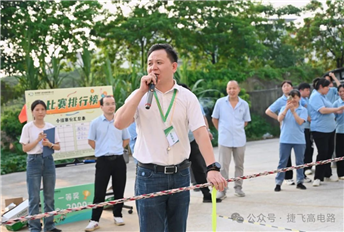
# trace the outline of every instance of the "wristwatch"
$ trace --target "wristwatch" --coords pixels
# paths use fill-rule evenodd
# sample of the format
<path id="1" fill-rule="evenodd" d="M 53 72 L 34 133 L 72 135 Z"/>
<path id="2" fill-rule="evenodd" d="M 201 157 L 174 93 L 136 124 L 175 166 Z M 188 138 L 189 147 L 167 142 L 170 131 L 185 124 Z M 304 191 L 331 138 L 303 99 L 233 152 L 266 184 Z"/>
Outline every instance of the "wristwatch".
<path id="1" fill-rule="evenodd" d="M 214 162 L 214 163 L 209 165 L 208 167 L 207 165 L 207 172 L 212 171 L 220 171 L 221 167 L 221 166 L 218 162 Z"/>
<path id="2" fill-rule="evenodd" d="M 51 147 L 50 148 L 50 149 L 54 149 L 53 148 L 55 144 L 52 143 Z"/>

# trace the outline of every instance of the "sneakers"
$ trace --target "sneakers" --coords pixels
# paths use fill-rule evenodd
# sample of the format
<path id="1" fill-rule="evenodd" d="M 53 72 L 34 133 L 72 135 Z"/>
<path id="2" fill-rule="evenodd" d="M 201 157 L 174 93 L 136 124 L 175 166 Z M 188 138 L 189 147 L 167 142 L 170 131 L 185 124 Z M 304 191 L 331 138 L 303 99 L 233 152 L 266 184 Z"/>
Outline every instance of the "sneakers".
<path id="1" fill-rule="evenodd" d="M 218 191 L 217 193 L 217 197 L 215 198 L 223 200 L 226 198 L 226 192 L 224 191 L 220 192 L 222 191 Z"/>
<path id="2" fill-rule="evenodd" d="M 338 178 L 341 180 L 344 180 L 344 176 L 342 176 Z"/>
<path id="3" fill-rule="evenodd" d="M 236 188 L 235 191 L 234 195 L 238 197 L 245 197 L 245 193 L 240 189 Z"/>
<path id="4" fill-rule="evenodd" d="M 311 183 L 312 181 L 310 178 L 306 177 L 304 179 L 304 183 Z"/>
<path id="5" fill-rule="evenodd" d="M 317 179 L 313 181 L 313 187 L 317 187 L 320 186 L 321 183 L 319 182 L 321 182 L 320 179 Z"/>
<path id="6" fill-rule="evenodd" d="M 96 230 L 100 228 L 99 223 L 100 222 L 90 220 L 89 224 L 88 225 L 85 229 L 86 232 L 90 232 Z"/>
<path id="7" fill-rule="evenodd" d="M 62 230 L 55 228 L 53 229 L 46 232 L 62 232 Z"/>
<path id="8" fill-rule="evenodd" d="M 203 195 L 203 203 L 212 203 L 212 201 L 211 194 L 209 193 L 205 195 Z M 216 203 L 218 203 L 222 202 L 222 199 L 218 198 L 216 199 Z"/>
<path id="9" fill-rule="evenodd" d="M 275 189 L 273 190 L 276 192 L 282 191 L 281 190 L 281 185 L 276 185 Z"/>
<path id="10" fill-rule="evenodd" d="M 313 173 L 312 169 L 307 169 L 306 171 L 305 169 L 305 174 L 308 175 L 312 175 Z"/>
<path id="11" fill-rule="evenodd" d="M 125 225 L 124 221 L 122 217 L 114 217 L 114 223 L 118 226 L 120 226 Z"/>
<path id="12" fill-rule="evenodd" d="M 212 203 L 211 195 L 208 196 L 204 197 L 203 198 L 203 203 Z M 218 198 L 216 198 L 216 203 L 218 203 L 222 202 L 222 199 Z"/>
<path id="13" fill-rule="evenodd" d="M 293 179 L 288 179 L 284 181 L 287 183 L 285 184 L 291 185 L 295 185 L 295 183 Z"/>
<path id="14" fill-rule="evenodd" d="M 306 190 L 306 188 L 302 183 L 298 183 L 296 188 L 303 190 Z"/>
<path id="15" fill-rule="evenodd" d="M 324 180 L 328 182 L 337 182 L 338 180 L 338 178 L 332 176 L 330 177 L 325 177 Z"/>

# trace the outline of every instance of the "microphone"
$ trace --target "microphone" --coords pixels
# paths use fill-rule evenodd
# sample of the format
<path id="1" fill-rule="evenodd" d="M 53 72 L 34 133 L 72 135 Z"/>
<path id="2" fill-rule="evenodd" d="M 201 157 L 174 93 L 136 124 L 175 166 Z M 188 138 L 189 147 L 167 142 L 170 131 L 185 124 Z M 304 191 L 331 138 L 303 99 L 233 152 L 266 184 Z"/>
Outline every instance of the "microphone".
<path id="1" fill-rule="evenodd" d="M 145 107 L 147 110 L 150 109 L 152 102 L 153 97 L 155 89 L 155 85 L 152 81 L 149 85 L 149 89 L 147 93 L 147 101 L 145 105 Z"/>

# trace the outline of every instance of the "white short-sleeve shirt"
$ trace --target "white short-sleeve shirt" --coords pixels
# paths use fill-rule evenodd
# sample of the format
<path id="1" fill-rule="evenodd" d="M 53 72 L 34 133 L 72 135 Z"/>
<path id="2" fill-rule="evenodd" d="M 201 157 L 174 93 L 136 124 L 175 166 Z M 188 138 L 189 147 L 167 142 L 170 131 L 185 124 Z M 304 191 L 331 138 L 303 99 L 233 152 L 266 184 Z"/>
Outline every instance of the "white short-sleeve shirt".
<path id="1" fill-rule="evenodd" d="M 56 127 L 50 123 L 46 122 L 44 128 L 37 128 L 33 122 L 29 122 L 23 127 L 19 143 L 24 144 L 28 144 L 34 141 L 38 138 L 39 133 L 43 132 L 45 130 Z M 27 152 L 27 154 L 38 154 L 43 153 L 43 145 L 41 140 L 33 149 Z M 59 143 L 60 139 L 58 135 L 56 128 L 55 131 L 55 141 L 51 141 L 49 142 L 55 143 Z"/>
<path id="2" fill-rule="evenodd" d="M 134 116 L 137 128 L 137 140 L 135 146 L 135 151 L 134 156 L 140 163 L 152 163 L 160 165 L 173 165 L 178 164 L 189 158 L 190 150 L 188 135 L 189 130 L 193 131 L 205 125 L 204 119 L 201 111 L 197 97 L 189 90 L 180 86 L 175 83 L 172 89 L 164 93 L 156 89 L 156 92 L 164 115 L 168 109 L 175 89 L 177 90 L 174 109 L 172 108 L 165 123 L 163 123 L 156 100 L 153 96 L 152 107 L 148 110 L 144 107 L 147 99 L 145 95 L 141 100 Z M 165 135 L 164 130 L 170 127 L 172 125 L 179 139 L 179 142 L 172 146 L 170 150 L 168 151 L 169 144 Z"/>
<path id="3" fill-rule="evenodd" d="M 249 106 L 247 102 L 239 97 L 238 98 L 238 102 L 234 109 L 229 101 L 228 96 L 218 99 L 216 103 L 211 117 L 219 120 L 218 125 L 218 132 L 219 134 L 218 143 L 223 146 L 228 147 L 242 147 L 246 145 L 245 123 L 251 121 L 250 111 L 249 110 Z"/>

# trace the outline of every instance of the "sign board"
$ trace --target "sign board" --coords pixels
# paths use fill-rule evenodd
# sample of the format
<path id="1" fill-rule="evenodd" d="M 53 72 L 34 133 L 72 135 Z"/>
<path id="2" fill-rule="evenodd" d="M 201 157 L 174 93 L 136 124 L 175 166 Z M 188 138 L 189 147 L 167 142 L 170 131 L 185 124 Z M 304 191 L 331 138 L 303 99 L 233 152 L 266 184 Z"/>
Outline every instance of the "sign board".
<path id="1" fill-rule="evenodd" d="M 60 140 L 61 151 L 55 151 L 54 158 L 56 160 L 93 156 L 95 151 L 88 145 L 88 134 L 90 122 L 95 118 L 99 116 L 103 113 L 100 108 L 99 100 L 106 95 L 113 95 L 112 88 L 111 86 L 101 86 L 99 87 L 67 88 L 61 89 L 49 89 L 29 91 L 25 91 L 27 113 L 28 121 L 32 121 L 31 104 L 36 100 L 43 100 L 47 106 L 47 114 L 45 117 L 45 121 L 52 123 L 56 128 L 61 141 Z"/>
<path id="2" fill-rule="evenodd" d="M 55 189 L 54 199 L 55 203 L 55 210 L 59 210 L 63 209 L 74 208 L 85 206 L 92 204 L 94 196 L 94 183 L 88 184 L 69 187 Z M 56 225 L 60 225 L 84 220 L 91 220 L 92 209 L 83 210 L 74 212 L 63 215 L 56 215 L 54 219 Z M 43 191 L 41 191 L 40 194 L 42 205 L 42 212 L 44 212 L 44 204 Z"/>

